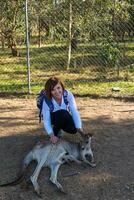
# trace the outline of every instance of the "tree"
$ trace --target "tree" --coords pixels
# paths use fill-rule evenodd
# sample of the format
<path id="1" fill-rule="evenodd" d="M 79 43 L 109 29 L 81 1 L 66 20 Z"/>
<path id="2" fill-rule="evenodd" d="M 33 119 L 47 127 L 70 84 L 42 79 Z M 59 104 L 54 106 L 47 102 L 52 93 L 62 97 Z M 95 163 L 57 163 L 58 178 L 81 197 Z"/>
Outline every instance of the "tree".
<path id="1" fill-rule="evenodd" d="M 4 0 L 6 1 L 1 1 L 1 5 L 2 13 L 1 11 L 0 22 L 1 27 L 0 30 L 0 34 L 7 42 L 8 47 L 12 49 L 11 50 L 13 56 L 17 56 L 18 52 L 17 51 L 17 42 L 16 42 L 18 34 L 22 33 L 23 32 L 25 27 L 24 24 L 24 16 L 23 9 L 24 5 L 23 4 L 23 0 L 10 0 L 12 1 Z"/>

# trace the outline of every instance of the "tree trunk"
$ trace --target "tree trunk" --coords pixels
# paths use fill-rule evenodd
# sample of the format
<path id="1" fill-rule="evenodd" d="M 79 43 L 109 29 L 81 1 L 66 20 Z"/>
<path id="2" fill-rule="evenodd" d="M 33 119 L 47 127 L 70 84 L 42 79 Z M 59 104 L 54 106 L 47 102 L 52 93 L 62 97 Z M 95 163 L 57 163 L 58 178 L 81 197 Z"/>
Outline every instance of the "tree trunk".
<path id="1" fill-rule="evenodd" d="M 19 54 L 18 53 L 17 48 L 15 43 L 12 43 L 10 47 L 11 48 L 12 56 L 15 57 Z"/>
<path id="2" fill-rule="evenodd" d="M 117 35 L 115 28 L 115 10 L 116 0 L 113 0 L 113 4 L 112 17 L 112 28 L 114 37 L 116 38 L 116 33 Z"/>
<path id="3" fill-rule="evenodd" d="M 70 67 L 71 55 L 71 47 L 72 33 L 72 5 L 71 0 L 70 1 L 69 10 L 70 8 L 69 12 L 70 16 L 69 17 L 69 28 L 68 41 L 68 60 L 67 65 L 67 69 L 68 71 Z"/>
<path id="4" fill-rule="evenodd" d="M 2 51 L 4 51 L 5 45 L 4 37 L 1 37 L 1 43 Z"/>
<path id="5" fill-rule="evenodd" d="M 18 55 L 17 46 L 16 48 L 16 43 L 12 37 L 10 37 L 9 40 L 9 48 L 11 48 L 11 52 L 13 57 L 16 57 Z"/>
<path id="6" fill-rule="evenodd" d="M 52 24 L 52 27 L 50 29 L 50 40 L 53 41 L 54 41 L 54 28 Z"/>
<path id="7" fill-rule="evenodd" d="M 38 16 L 38 47 L 41 47 L 41 27 L 40 16 Z"/>

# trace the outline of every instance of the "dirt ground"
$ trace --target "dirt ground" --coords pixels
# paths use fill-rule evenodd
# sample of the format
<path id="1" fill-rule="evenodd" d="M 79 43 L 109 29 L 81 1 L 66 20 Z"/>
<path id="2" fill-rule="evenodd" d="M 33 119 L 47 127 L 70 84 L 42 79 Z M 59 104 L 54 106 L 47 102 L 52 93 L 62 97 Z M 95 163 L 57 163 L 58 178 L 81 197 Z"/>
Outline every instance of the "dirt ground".
<path id="1" fill-rule="evenodd" d="M 67 194 L 62 194 L 49 182 L 50 171 L 46 168 L 42 169 L 38 181 L 41 188 L 43 200 L 89 200 L 130 200 L 134 199 L 134 102 L 126 102 L 114 100 L 108 100 L 100 99 L 96 100 L 87 98 L 77 98 L 77 103 L 83 123 L 84 130 L 93 134 L 92 146 L 97 166 L 94 168 L 84 165 L 80 165 L 73 163 L 70 165 L 65 164 L 60 168 L 58 177 L 65 190 L 67 191 Z M 38 141 L 42 141 L 48 139 L 43 129 L 43 124 L 38 124 L 38 116 L 35 99 L 29 99 L 1 98 L 0 101 L 0 184 L 8 181 L 14 179 L 14 178 L 19 170 L 20 164 L 23 158 L 26 154 L 33 146 Z M 17 186 L 0 188 L 0 200 L 38 200 L 38 198 L 33 191 L 32 186 L 27 190 L 20 185 Z M 79 142 L 80 138 L 78 135 L 72 136 L 66 133 L 63 137 L 68 140 Z M 75 171 L 80 173 L 78 175 L 69 177 L 64 177 L 64 174 Z M 29 173 L 31 173 L 35 166 L 34 162 L 29 169 Z"/>

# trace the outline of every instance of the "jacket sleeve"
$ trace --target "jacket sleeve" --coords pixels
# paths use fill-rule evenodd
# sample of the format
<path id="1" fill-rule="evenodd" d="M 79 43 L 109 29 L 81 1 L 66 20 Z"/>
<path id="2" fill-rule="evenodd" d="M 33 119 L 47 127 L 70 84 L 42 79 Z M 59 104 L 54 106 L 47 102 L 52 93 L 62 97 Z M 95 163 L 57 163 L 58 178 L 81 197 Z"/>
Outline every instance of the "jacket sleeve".
<path id="1" fill-rule="evenodd" d="M 73 118 L 75 125 L 76 128 L 82 128 L 82 124 L 79 112 L 78 113 L 77 107 L 74 96 L 69 90 L 68 92 L 68 96 L 69 108 Z"/>
<path id="2" fill-rule="evenodd" d="M 44 99 L 43 104 L 43 110 L 42 108 L 43 119 L 44 127 L 48 135 L 52 134 L 53 132 L 52 126 L 51 123 L 50 110 L 48 106 L 45 101 Z"/>

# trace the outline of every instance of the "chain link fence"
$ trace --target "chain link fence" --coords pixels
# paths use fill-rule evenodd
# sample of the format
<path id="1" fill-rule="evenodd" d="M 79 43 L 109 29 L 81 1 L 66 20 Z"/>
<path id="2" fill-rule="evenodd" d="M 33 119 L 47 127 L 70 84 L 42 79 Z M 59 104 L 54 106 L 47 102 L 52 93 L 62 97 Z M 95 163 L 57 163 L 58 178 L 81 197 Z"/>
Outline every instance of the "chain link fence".
<path id="1" fill-rule="evenodd" d="M 78 95 L 90 95 L 109 96 L 113 95 L 126 96 L 130 96 L 134 95 L 134 8 L 134 4 L 133 0 L 51 0 L 47 0 L 13 1 L 1 1 L 0 28 L 1 49 L 0 70 L 0 93 L 28 93 L 28 90 L 35 94 L 44 86 L 44 82 L 51 76 L 58 76 L 63 80 L 68 88 Z M 26 3 L 28 3 L 28 32 L 30 56 L 29 63 L 30 67 L 28 71 L 27 61 L 26 36 L 25 32 L 26 28 L 25 18 L 26 16 Z M 30 77 L 28 79 L 28 72 Z"/>

